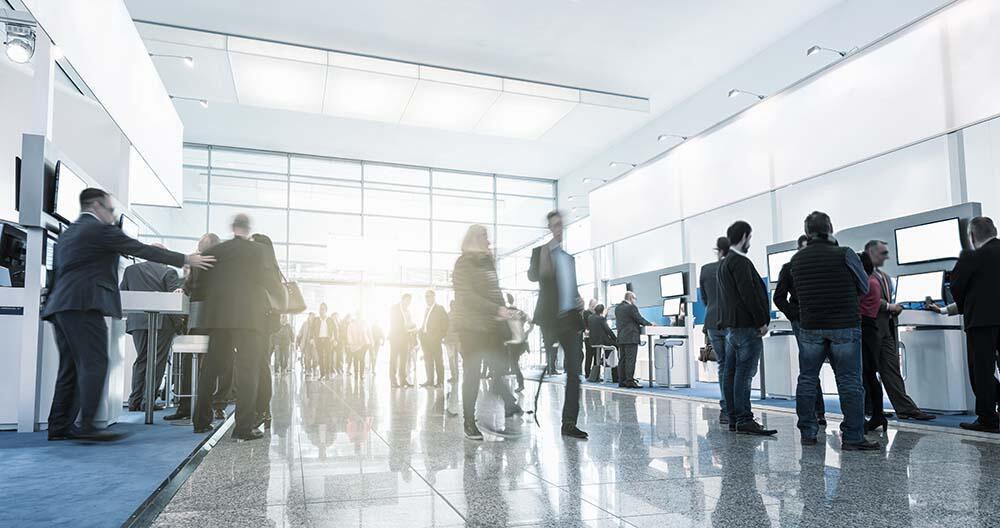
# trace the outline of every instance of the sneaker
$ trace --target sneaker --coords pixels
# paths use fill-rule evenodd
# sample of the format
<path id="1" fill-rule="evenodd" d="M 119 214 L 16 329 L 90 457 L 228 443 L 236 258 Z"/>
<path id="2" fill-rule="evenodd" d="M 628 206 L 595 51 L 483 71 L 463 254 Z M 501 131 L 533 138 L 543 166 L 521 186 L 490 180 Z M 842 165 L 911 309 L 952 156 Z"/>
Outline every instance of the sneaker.
<path id="1" fill-rule="evenodd" d="M 475 424 L 466 424 L 464 428 L 465 437 L 470 440 L 479 441 L 483 441 L 483 436 L 481 432 Z"/>
<path id="2" fill-rule="evenodd" d="M 869 451 L 878 450 L 882 447 L 878 442 L 865 440 L 859 443 L 842 443 L 842 451 Z"/>
<path id="3" fill-rule="evenodd" d="M 1000 424 L 992 423 L 994 424 L 988 424 L 978 419 L 974 422 L 968 423 L 961 423 L 960 426 L 962 429 L 974 431 L 993 433 L 1000 433 Z"/>
<path id="4" fill-rule="evenodd" d="M 738 424 L 735 431 L 740 434 L 744 434 L 760 436 L 771 436 L 776 434 L 778 430 L 765 429 L 758 423 L 754 420 Z"/>
<path id="5" fill-rule="evenodd" d="M 561 435 L 581 439 L 588 439 L 589 435 L 574 425 L 563 425 L 561 431 Z"/>
<path id="6" fill-rule="evenodd" d="M 251 429 L 250 431 L 238 433 L 234 432 L 232 436 L 234 440 L 241 441 L 255 440 L 260 439 L 264 437 L 263 433 L 256 429 Z"/>

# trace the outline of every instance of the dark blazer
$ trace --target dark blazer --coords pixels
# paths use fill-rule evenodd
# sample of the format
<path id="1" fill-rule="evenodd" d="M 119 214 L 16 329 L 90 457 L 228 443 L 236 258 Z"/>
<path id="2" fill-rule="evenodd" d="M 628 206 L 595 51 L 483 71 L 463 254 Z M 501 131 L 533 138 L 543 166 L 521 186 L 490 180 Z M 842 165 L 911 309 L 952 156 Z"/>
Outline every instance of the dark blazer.
<path id="1" fill-rule="evenodd" d="M 800 317 L 800 310 L 798 301 L 795 295 L 789 264 L 785 263 L 781 268 L 773 297 L 774 305 L 792 322 L 798 322 Z"/>
<path id="2" fill-rule="evenodd" d="M 720 307 L 720 328 L 759 328 L 771 322 L 766 289 L 752 262 L 744 256 L 732 250 L 720 265 L 718 274 Z"/>
<path id="3" fill-rule="evenodd" d="M 978 249 L 963 251 L 950 276 L 950 287 L 959 312 L 963 314 L 965 328 L 988 327 L 1000 326 L 1000 240 L 993 239 Z"/>
<path id="4" fill-rule="evenodd" d="M 544 332 L 546 328 L 551 328 L 558 323 L 568 325 L 560 330 L 571 331 L 581 331 L 585 328 L 582 313 L 583 301 L 578 292 L 574 290 L 575 304 L 582 309 L 575 314 L 564 314 L 560 318 L 559 307 L 559 295 L 555 267 L 551 259 L 549 244 L 533 248 L 528 273 L 528 280 L 539 283 L 539 293 L 533 318 L 534 322 L 542 327 Z M 571 267 L 575 275 L 575 258 L 570 254 L 573 263 Z M 575 276 L 571 283 L 577 284 Z"/>
<path id="5" fill-rule="evenodd" d="M 699 274 L 699 287 L 702 297 L 702 301 L 706 307 L 704 324 L 706 329 L 717 330 L 719 323 L 718 281 L 717 274 L 720 263 L 720 260 L 703 265 Z"/>
<path id="6" fill-rule="evenodd" d="M 327 328 L 327 338 L 337 342 L 339 335 L 339 326 L 336 319 L 331 316 L 326 316 Z M 307 337 L 311 339 L 319 338 L 320 326 L 322 318 L 317 315 L 311 322 L 308 331 L 309 333 Z"/>
<path id="7" fill-rule="evenodd" d="M 615 313 L 616 327 L 618 331 L 618 345 L 636 345 L 640 344 L 641 326 L 652 326 L 652 323 L 644 319 L 640 313 L 639 308 L 629 302 L 621 302 L 615 308 Z"/>
<path id="8" fill-rule="evenodd" d="M 53 283 L 42 313 L 44 319 L 56 313 L 66 311 L 99 311 L 102 315 L 117 318 L 122 318 L 120 291 L 118 285 L 119 255 L 128 255 L 177 267 L 183 266 L 186 258 L 183 254 L 147 245 L 129 237 L 117 226 L 105 224 L 90 214 L 83 214 L 60 235 L 54 253 L 54 276 Z"/>
<path id="9" fill-rule="evenodd" d="M 606 318 L 602 315 L 591 314 L 587 320 L 590 337 L 590 346 L 617 346 L 617 338 L 609 325 Z"/>
<path id="10" fill-rule="evenodd" d="M 431 342 L 440 342 L 447 333 L 449 325 L 449 318 L 445 309 L 440 304 L 436 304 L 430 309 L 429 319 L 426 308 L 424 316 L 427 322 L 426 325 L 426 332 L 422 326 L 419 339 Z M 421 319 L 421 325 L 425 322 Z"/>
<path id="11" fill-rule="evenodd" d="M 494 257 L 488 254 L 465 253 L 456 260 L 452 275 L 452 279 L 455 298 L 455 308 L 451 313 L 450 323 L 460 334 L 481 334 L 506 340 L 510 331 L 507 323 L 497 320 L 498 310 L 506 304 L 500 289 Z"/>
<path id="12" fill-rule="evenodd" d="M 183 283 L 175 269 L 160 263 L 147 261 L 128 266 L 124 271 L 120 285 L 120 289 L 124 291 L 165 292 L 171 292 L 181 287 Z M 146 314 L 140 313 L 131 313 L 127 315 L 126 332 L 131 333 L 137 330 L 148 330 L 148 322 Z M 158 328 L 164 328 L 164 320 L 170 320 L 166 317 L 160 317 Z"/>
<path id="13" fill-rule="evenodd" d="M 267 293 L 279 297 L 285 294 L 280 275 L 266 246 L 243 238 L 233 238 L 210 248 L 203 254 L 217 257 L 214 267 L 208 270 L 192 270 L 189 294 L 192 302 L 203 302 L 202 319 L 198 326 L 205 329 L 252 329 L 268 335 L 270 306 Z"/>

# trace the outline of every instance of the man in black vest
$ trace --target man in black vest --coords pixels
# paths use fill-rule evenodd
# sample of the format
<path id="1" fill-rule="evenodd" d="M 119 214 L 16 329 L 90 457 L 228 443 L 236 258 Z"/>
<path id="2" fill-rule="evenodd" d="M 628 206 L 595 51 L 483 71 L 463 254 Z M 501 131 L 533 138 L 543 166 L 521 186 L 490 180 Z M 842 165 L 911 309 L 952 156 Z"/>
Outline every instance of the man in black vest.
<path id="1" fill-rule="evenodd" d="M 799 352 L 800 371 L 796 391 L 796 408 L 802 445 L 815 445 L 818 428 L 815 404 L 820 367 L 828 358 L 835 373 L 844 420 L 841 427 L 843 450 L 878 450 L 879 443 L 867 441 L 864 436 L 864 394 L 861 376 L 861 338 L 859 297 L 868 292 L 868 277 L 856 253 L 849 248 L 840 247 L 832 236 L 833 226 L 829 216 L 821 212 L 813 212 L 806 218 L 804 227 L 809 240 L 806 247 L 795 254 L 790 263 L 791 286 L 798 300 L 800 313 Z"/>
<path id="2" fill-rule="evenodd" d="M 997 364 L 997 355 L 1000 350 L 1000 243 L 997 239 L 997 229 L 989 217 L 976 217 L 970 221 L 968 232 L 974 251 L 963 251 L 951 274 L 950 287 L 958 309 L 963 315 L 968 347 L 973 361 L 969 366 L 973 374 L 977 418 L 975 422 L 961 424 L 962 429 L 994 433 L 1000 433 L 1000 421 L 996 413 L 997 384 L 977 380 L 992 380 Z"/>
<path id="3" fill-rule="evenodd" d="M 729 430 L 744 434 L 768 436 L 776 434 L 776 430 L 765 429 L 755 420 L 751 409 L 750 398 L 752 379 L 757 371 L 763 348 L 762 337 L 767 333 L 770 320 L 769 305 L 763 280 L 748 257 L 752 232 L 751 226 L 746 221 L 737 221 L 727 229 L 727 238 L 730 243 L 729 253 L 721 263 L 718 273 L 720 308 L 720 328 L 726 329 L 726 369 L 732 369 L 732 384 L 724 382 L 722 389 L 729 414 Z"/>

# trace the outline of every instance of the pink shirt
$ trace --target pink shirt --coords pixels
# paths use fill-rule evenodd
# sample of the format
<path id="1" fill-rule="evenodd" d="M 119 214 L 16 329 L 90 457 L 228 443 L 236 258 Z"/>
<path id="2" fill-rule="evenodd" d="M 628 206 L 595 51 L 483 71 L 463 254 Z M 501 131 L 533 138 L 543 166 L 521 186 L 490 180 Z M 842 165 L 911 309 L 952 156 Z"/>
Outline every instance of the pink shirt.
<path id="1" fill-rule="evenodd" d="M 862 316 L 872 318 L 876 318 L 878 314 L 881 303 L 881 285 L 876 275 L 874 274 L 868 276 L 868 292 L 864 296 L 860 298 L 860 311 Z"/>

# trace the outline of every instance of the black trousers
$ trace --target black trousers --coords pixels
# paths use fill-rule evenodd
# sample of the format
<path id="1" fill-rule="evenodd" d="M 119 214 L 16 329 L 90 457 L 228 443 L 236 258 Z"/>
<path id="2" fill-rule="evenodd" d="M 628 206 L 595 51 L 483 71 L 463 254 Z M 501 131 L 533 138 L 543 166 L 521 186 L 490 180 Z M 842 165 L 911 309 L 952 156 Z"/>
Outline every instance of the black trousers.
<path id="1" fill-rule="evenodd" d="M 144 399 L 148 354 L 148 330 L 136 330 L 131 333 L 137 354 L 133 367 L 132 380 L 132 389 L 128 401 L 130 407 L 140 407 Z M 165 328 L 158 329 L 154 379 L 158 388 L 164 376 L 175 332 L 171 325 L 164 324 Z"/>
<path id="2" fill-rule="evenodd" d="M 885 391 L 896 412 L 900 414 L 913 414 L 920 411 L 914 401 L 907 395 L 900 368 L 900 358 L 896 338 L 896 328 L 888 316 L 883 313 L 875 320 L 878 327 L 879 348 L 878 353 L 878 373 Z"/>
<path id="3" fill-rule="evenodd" d="M 512 410 L 516 405 L 516 400 L 502 376 L 507 367 L 507 354 L 504 346 L 499 337 L 484 333 L 466 333 L 460 335 L 463 366 L 462 392 L 464 424 L 469 425 L 474 424 L 476 405 L 483 366 L 485 362 L 494 377 L 490 382 L 490 390 L 504 402 L 505 411 Z"/>
<path id="4" fill-rule="evenodd" d="M 227 353 L 229 357 L 223 360 L 227 366 L 217 373 L 217 380 L 213 381 L 215 390 L 212 396 L 212 408 L 218 410 L 224 410 L 232 399 L 235 388 L 235 370 L 234 351 L 230 349 Z M 205 372 L 202 368 L 200 372 Z"/>
<path id="5" fill-rule="evenodd" d="M 334 356 L 333 343 L 331 339 L 318 337 L 315 340 L 316 353 L 319 361 L 320 375 L 326 377 L 331 375 L 334 370 Z"/>
<path id="6" fill-rule="evenodd" d="M 256 424 L 257 396 L 260 374 L 260 365 L 265 352 L 264 337 L 260 332 L 250 329 L 215 329 L 210 331 L 209 349 L 203 361 L 197 389 L 198 401 L 194 411 L 192 422 L 195 428 L 207 427 L 212 419 L 209 396 L 215 388 L 216 380 L 225 369 L 232 369 L 235 360 L 234 380 L 237 392 L 236 405 L 236 421 L 234 431 L 237 435 L 249 432 Z"/>
<path id="7" fill-rule="evenodd" d="M 274 347 L 267 347 L 260 363 L 258 383 L 256 413 L 262 415 L 270 412 L 270 405 L 273 391 L 272 384 L 271 362 L 273 355 Z"/>
<path id="8" fill-rule="evenodd" d="M 576 426 L 578 418 L 580 403 L 581 368 L 583 355 L 581 350 L 582 342 L 579 331 L 569 318 L 576 317 L 572 316 L 559 318 L 547 328 L 543 327 L 543 340 L 553 343 L 546 346 L 550 354 L 550 361 L 554 367 L 554 357 L 558 350 L 554 345 L 557 341 L 562 347 L 564 354 L 564 365 L 566 373 L 566 378 L 562 422 L 563 426 Z"/>
<path id="9" fill-rule="evenodd" d="M 618 379 L 619 385 L 628 383 L 635 379 L 635 372 L 638 350 L 638 344 L 620 344 L 618 348 L 620 354 L 618 370 Z"/>
<path id="10" fill-rule="evenodd" d="M 881 383 L 876 375 L 880 358 L 880 340 L 878 327 L 874 319 L 863 317 L 861 326 L 862 334 L 862 378 L 866 400 L 866 407 L 871 409 L 872 420 L 876 422 L 880 421 L 884 415 L 883 404 L 883 392 Z"/>
<path id="11" fill-rule="evenodd" d="M 408 383 L 408 376 L 410 353 L 409 341 L 390 340 L 390 357 L 389 368 L 390 380 L 393 385 L 396 385 Z"/>
<path id="12" fill-rule="evenodd" d="M 591 375 L 591 371 L 597 363 L 598 356 L 597 355 L 592 347 L 592 342 L 590 338 L 586 338 L 584 341 L 584 347 L 583 351 L 584 359 L 582 373 L 585 377 L 589 379 Z"/>
<path id="13" fill-rule="evenodd" d="M 967 337 L 967 344 L 973 360 L 970 370 L 974 371 L 973 378 L 973 387 L 976 398 L 976 413 L 980 422 L 994 425 L 998 423 L 997 410 L 997 384 L 989 382 L 994 376 L 1000 349 L 1000 327 L 991 326 L 989 327 L 976 327 L 966 329 Z"/>
<path id="14" fill-rule="evenodd" d="M 424 355 L 425 370 L 426 376 L 426 383 L 434 385 L 444 383 L 444 370 L 442 344 L 440 339 L 435 340 L 431 339 L 421 339 L 421 344 Z"/>
<path id="15" fill-rule="evenodd" d="M 49 434 L 62 433 L 70 431 L 79 413 L 81 430 L 92 429 L 107 375 L 108 361 L 108 330 L 102 314 L 96 311 L 66 311 L 53 314 L 52 319 L 56 341 L 59 351 L 59 366 L 52 404 L 48 419 Z"/>
<path id="16" fill-rule="evenodd" d="M 558 354 L 558 348 L 557 344 L 560 343 L 559 334 L 558 330 L 547 331 L 543 329 L 542 333 L 543 345 L 546 357 L 546 368 L 549 373 L 554 373 L 556 370 L 556 366 Z M 569 360 L 564 358 L 564 362 Z"/>

